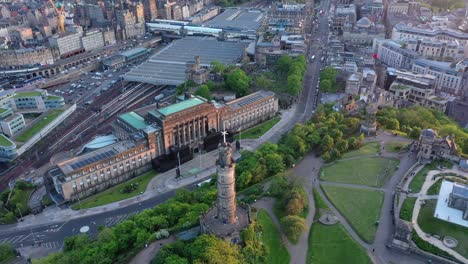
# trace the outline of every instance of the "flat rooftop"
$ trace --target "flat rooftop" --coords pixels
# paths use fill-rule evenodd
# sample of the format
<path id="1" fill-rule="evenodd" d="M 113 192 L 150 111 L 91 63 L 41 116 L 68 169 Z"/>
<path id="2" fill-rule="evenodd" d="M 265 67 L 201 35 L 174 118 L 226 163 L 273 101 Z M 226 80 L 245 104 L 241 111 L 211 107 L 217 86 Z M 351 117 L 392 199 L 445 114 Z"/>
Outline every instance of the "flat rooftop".
<path id="1" fill-rule="evenodd" d="M 121 53 L 119 55 L 126 57 L 131 57 L 147 52 L 148 49 L 144 48 L 134 48 L 129 50 L 128 50 Z"/>
<path id="2" fill-rule="evenodd" d="M 229 29 L 248 30 L 252 31 L 256 31 L 260 26 L 265 13 L 259 10 L 251 10 L 235 8 L 229 8 L 219 15 L 215 17 L 211 20 L 203 24 L 215 28 Z"/>
<path id="3" fill-rule="evenodd" d="M 206 101 L 201 99 L 197 97 L 193 97 L 186 100 L 161 108 L 157 110 L 155 110 L 164 116 L 167 116 L 199 105 L 205 103 Z"/>
<path id="4" fill-rule="evenodd" d="M 439 194 L 435 211 L 433 216 L 435 217 L 448 222 L 463 226 L 468 227 L 468 221 L 463 219 L 463 211 L 452 208 L 448 206 L 449 196 L 453 189 L 454 183 L 444 180 L 442 183 Z"/>
<path id="5" fill-rule="evenodd" d="M 67 160 L 59 163 L 57 165 L 61 170 L 65 174 L 67 174 L 80 169 L 88 165 L 110 158 L 135 146 L 135 144 L 131 141 L 122 141 L 99 149 Z"/>
<path id="6" fill-rule="evenodd" d="M 133 112 L 128 112 L 119 116 L 119 120 L 120 119 L 124 121 L 129 125 L 138 130 L 145 128 L 147 125 L 143 117 L 136 113 L 132 111 Z"/>
<path id="7" fill-rule="evenodd" d="M 143 63 L 133 69 L 124 76 L 125 81 L 130 81 L 148 83 L 158 85 L 178 85 L 183 83 L 186 79 L 185 71 L 187 62 L 193 61 L 195 56 L 200 56 L 202 66 L 210 66 L 212 61 L 217 61 L 226 65 L 238 63 L 243 58 L 244 48 L 249 44 L 245 42 L 219 41 L 214 38 L 204 37 L 186 37 L 179 40 L 176 40 L 163 49 L 158 52 Z"/>
<path id="8" fill-rule="evenodd" d="M 270 91 L 259 91 L 254 93 L 235 100 L 225 103 L 232 109 L 237 109 L 256 102 L 262 99 L 272 96 L 274 96 L 274 93 Z"/>

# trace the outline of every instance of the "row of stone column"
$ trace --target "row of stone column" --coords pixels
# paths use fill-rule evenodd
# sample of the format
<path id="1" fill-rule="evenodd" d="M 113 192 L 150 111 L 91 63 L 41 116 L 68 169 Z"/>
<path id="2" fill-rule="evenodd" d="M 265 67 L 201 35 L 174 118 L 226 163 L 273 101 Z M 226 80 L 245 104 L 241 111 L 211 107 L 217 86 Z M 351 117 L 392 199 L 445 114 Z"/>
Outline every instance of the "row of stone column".
<path id="1" fill-rule="evenodd" d="M 178 139 L 178 145 L 180 146 L 187 145 L 192 140 L 198 139 L 206 136 L 207 133 L 206 128 L 209 119 L 205 116 L 203 117 L 199 117 L 191 120 L 192 124 L 188 121 L 177 125 L 177 129 L 174 137 Z"/>

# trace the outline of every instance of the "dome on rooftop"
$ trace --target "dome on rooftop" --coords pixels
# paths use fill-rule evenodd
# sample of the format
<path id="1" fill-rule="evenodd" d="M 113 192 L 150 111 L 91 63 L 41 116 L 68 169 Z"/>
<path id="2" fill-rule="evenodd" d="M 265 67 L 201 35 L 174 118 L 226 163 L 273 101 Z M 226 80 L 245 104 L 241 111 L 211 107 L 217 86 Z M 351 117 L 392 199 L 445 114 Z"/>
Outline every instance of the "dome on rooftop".
<path id="1" fill-rule="evenodd" d="M 365 17 L 364 17 L 359 20 L 358 20 L 356 25 L 359 27 L 367 28 L 371 27 L 372 23 L 369 18 Z"/>
<path id="2" fill-rule="evenodd" d="M 426 129 L 421 131 L 421 135 L 425 137 L 429 137 L 433 138 L 437 137 L 437 132 L 431 129 Z"/>

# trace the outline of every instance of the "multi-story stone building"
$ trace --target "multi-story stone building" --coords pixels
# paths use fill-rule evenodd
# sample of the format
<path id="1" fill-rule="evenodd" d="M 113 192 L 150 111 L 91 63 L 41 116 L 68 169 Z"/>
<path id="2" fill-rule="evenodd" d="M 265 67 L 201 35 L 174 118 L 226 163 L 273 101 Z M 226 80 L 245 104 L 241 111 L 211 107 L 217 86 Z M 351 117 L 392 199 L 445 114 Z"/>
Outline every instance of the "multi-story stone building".
<path id="1" fill-rule="evenodd" d="M 81 37 L 82 47 L 83 47 L 85 51 L 89 51 L 103 47 L 105 45 L 104 41 L 103 34 L 100 30 L 95 29 L 95 30 L 88 31 Z"/>
<path id="2" fill-rule="evenodd" d="M 343 31 L 343 27 L 347 22 L 353 24 L 353 26 L 356 22 L 357 16 L 356 11 L 356 7 L 353 3 L 349 5 L 340 5 L 336 7 L 334 16 L 332 20 L 332 29 L 337 32 L 340 33 Z"/>
<path id="3" fill-rule="evenodd" d="M 72 56 L 84 52 L 81 41 L 82 32 L 77 32 L 75 33 L 69 32 L 63 33 L 53 36 L 48 39 L 51 47 L 58 49 L 59 53 L 62 58 Z"/>
<path id="4" fill-rule="evenodd" d="M 244 130 L 274 117 L 278 111 L 278 101 L 275 97 L 273 92 L 269 91 L 260 91 L 226 103 L 226 108 L 221 118 L 222 122 L 221 129 L 226 130 L 235 131 Z"/>
<path id="5" fill-rule="evenodd" d="M 353 44 L 368 45 L 372 44 L 374 39 L 379 38 L 385 38 L 385 27 L 381 24 L 376 25 L 370 21 L 367 17 L 365 17 L 356 22 L 356 26 L 348 22 L 343 25 L 343 33 L 342 37 L 343 41 L 347 44 Z"/>
<path id="6" fill-rule="evenodd" d="M 435 85 L 436 77 L 429 75 L 424 75 L 413 78 L 412 74 L 405 74 L 397 77 L 397 78 L 392 84 L 389 89 L 395 96 L 394 102 L 394 106 L 399 107 L 404 107 L 412 105 L 419 105 L 436 109 L 442 112 L 445 112 L 449 100 L 445 97 L 435 94 Z"/>
<path id="7" fill-rule="evenodd" d="M 463 94 L 464 90 L 468 90 L 466 76 L 467 78 L 467 73 L 458 71 L 454 68 L 451 67 L 451 63 L 445 62 L 434 61 L 423 59 L 417 59 L 412 66 L 411 70 L 416 73 L 427 74 L 432 75 L 436 77 L 436 89 L 441 92 L 456 96 L 460 96 Z"/>
<path id="8" fill-rule="evenodd" d="M 120 29 L 119 35 L 120 39 L 124 40 L 136 37 L 136 36 L 145 34 L 144 16 L 138 12 L 138 15 L 133 12 L 127 10 L 125 11 L 119 11 L 117 14 L 117 23 Z M 140 7 L 136 9 L 140 12 Z"/>
<path id="9" fill-rule="evenodd" d="M 425 129 L 421 131 L 419 140 L 417 144 L 418 154 L 417 153 L 418 159 L 435 160 L 445 159 L 447 160 L 456 159 L 457 155 L 457 148 L 454 139 L 453 135 L 447 136 L 440 138 L 437 133 L 437 132 L 431 129 Z"/>
<path id="10" fill-rule="evenodd" d="M 377 59 L 381 62 L 390 67 L 401 69 L 411 69 L 412 66 L 415 60 L 419 58 L 419 54 L 417 52 L 407 49 L 403 48 L 402 45 L 390 40 L 382 39 L 375 39 L 373 45 L 373 49 L 375 54 L 377 54 Z"/>
<path id="11" fill-rule="evenodd" d="M 43 46 L 32 48 L 27 48 L 11 50 L 0 50 L 0 63 L 1 67 L 11 68 L 23 66 L 53 64 L 54 62 L 54 58 L 52 53 L 50 49 Z"/>
<path id="12" fill-rule="evenodd" d="M 468 33 L 462 32 L 462 31 L 445 28 L 418 27 L 410 26 L 403 23 L 399 23 L 394 26 L 391 39 L 396 40 L 410 39 L 425 40 L 457 40 L 461 44 L 468 44 Z"/>
<path id="13" fill-rule="evenodd" d="M 157 19 L 157 9 L 156 0 L 143 0 L 144 14 L 145 20 L 149 22 L 154 19 Z"/>
<path id="14" fill-rule="evenodd" d="M 209 102 L 202 98 L 195 96 L 165 107 L 157 109 L 155 105 L 146 107 L 121 115 L 113 124 L 113 134 L 121 141 L 96 150 L 60 162 L 46 174 L 46 180 L 65 201 L 71 201 L 91 195 L 110 186 L 124 181 L 151 168 L 151 160 L 171 154 L 173 150 L 189 147 L 195 150 L 199 148 L 207 136 L 223 129 L 234 131 L 247 128 L 274 116 L 278 108 L 278 104 L 273 93 L 261 91 L 226 104 L 214 102 Z"/>

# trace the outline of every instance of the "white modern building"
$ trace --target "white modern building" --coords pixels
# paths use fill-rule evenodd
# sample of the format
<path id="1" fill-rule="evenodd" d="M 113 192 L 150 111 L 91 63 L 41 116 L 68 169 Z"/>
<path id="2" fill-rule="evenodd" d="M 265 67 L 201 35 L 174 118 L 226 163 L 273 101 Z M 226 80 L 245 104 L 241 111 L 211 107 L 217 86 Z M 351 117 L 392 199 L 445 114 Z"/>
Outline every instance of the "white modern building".
<path id="1" fill-rule="evenodd" d="M 432 75 L 436 77 L 436 90 L 455 96 L 459 96 L 463 94 L 463 91 L 468 89 L 466 81 L 466 73 L 460 72 L 455 69 L 451 67 L 451 63 L 447 62 L 442 62 L 423 59 L 418 59 L 414 61 L 411 69 L 413 72 Z"/>

